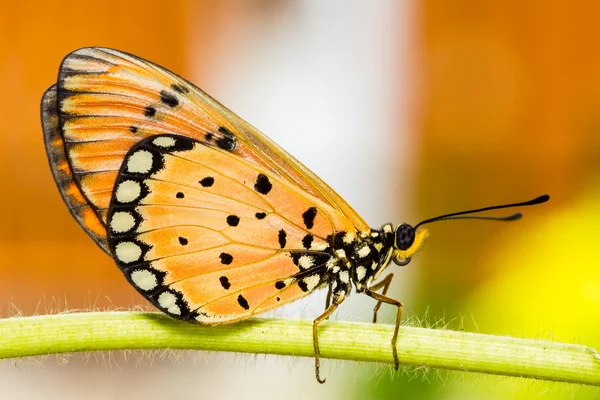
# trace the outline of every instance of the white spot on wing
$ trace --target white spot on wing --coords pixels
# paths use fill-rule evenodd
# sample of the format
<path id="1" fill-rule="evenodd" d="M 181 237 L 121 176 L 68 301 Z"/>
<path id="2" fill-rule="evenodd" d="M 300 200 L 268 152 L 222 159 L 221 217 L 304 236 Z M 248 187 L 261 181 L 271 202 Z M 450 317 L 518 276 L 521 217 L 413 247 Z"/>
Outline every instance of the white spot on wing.
<path id="1" fill-rule="evenodd" d="M 176 297 L 173 293 L 169 292 L 164 292 L 159 295 L 158 300 L 159 305 L 166 310 L 171 313 L 177 315 L 181 314 L 181 311 L 179 307 L 176 303 Z"/>
<path id="2" fill-rule="evenodd" d="M 318 284 L 320 280 L 320 276 L 318 275 L 313 275 L 303 279 L 303 280 L 306 285 L 308 289 L 308 291 L 312 291 Z"/>
<path id="3" fill-rule="evenodd" d="M 119 233 L 123 233 L 128 231 L 132 229 L 135 225 L 135 220 L 133 216 L 130 212 L 121 211 L 114 213 L 111 219 L 110 226 L 113 231 Z"/>
<path id="4" fill-rule="evenodd" d="M 129 158 L 127 162 L 127 168 L 128 172 L 135 173 L 147 173 L 151 170 L 153 161 L 153 157 L 152 153 L 146 150 L 138 150 L 132 154 Z"/>
<path id="5" fill-rule="evenodd" d="M 131 278 L 134 284 L 139 288 L 146 291 L 152 290 L 158 286 L 158 282 L 155 274 L 148 270 L 136 270 L 131 274 Z"/>
<path id="6" fill-rule="evenodd" d="M 313 257 L 306 255 L 304 255 L 300 257 L 298 263 L 301 268 L 306 269 L 313 267 Z"/>
<path id="7" fill-rule="evenodd" d="M 346 258 L 346 254 L 344 250 L 342 249 L 338 249 L 340 250 L 336 250 L 336 255 L 340 258 Z"/>
<path id="8" fill-rule="evenodd" d="M 171 137 L 166 136 L 162 136 L 157 138 L 153 140 L 153 144 L 160 147 L 167 148 L 174 146 L 176 143 L 175 139 Z"/>
<path id="9" fill-rule="evenodd" d="M 326 242 L 317 241 L 313 241 L 310 248 L 311 250 L 315 250 L 319 251 L 327 249 L 329 246 L 330 245 Z"/>
<path id="10" fill-rule="evenodd" d="M 140 197 L 141 193 L 141 188 L 139 183 L 135 181 L 130 180 L 126 180 L 119 184 L 116 191 L 116 198 L 118 202 L 124 203 L 128 203 L 134 201 Z"/>
<path id="11" fill-rule="evenodd" d="M 140 246 L 133 242 L 119 242 L 115 247 L 115 255 L 118 260 L 125 263 L 129 263 L 140 259 L 142 252 Z"/>
<path id="12" fill-rule="evenodd" d="M 343 241 L 344 243 L 349 244 L 353 242 L 354 238 L 355 237 L 347 232 L 344 234 Z"/>
<path id="13" fill-rule="evenodd" d="M 294 279 L 292 278 L 288 278 L 283 281 L 286 287 L 293 283 L 294 281 Z"/>

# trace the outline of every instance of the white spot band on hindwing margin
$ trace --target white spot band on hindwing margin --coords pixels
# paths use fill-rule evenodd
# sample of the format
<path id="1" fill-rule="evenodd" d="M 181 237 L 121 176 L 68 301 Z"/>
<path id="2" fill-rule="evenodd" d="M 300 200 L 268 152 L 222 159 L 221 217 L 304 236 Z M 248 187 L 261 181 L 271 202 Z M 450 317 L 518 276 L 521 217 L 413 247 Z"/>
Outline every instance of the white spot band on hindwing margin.
<path id="1" fill-rule="evenodd" d="M 113 214 L 110 222 L 110 226 L 113 232 L 119 233 L 123 233 L 128 231 L 132 229 L 135 225 L 135 220 L 133 216 L 130 212 L 120 211 Z"/>
<path id="2" fill-rule="evenodd" d="M 139 260 L 142 254 L 142 250 L 139 245 L 133 242 L 122 242 L 118 243 L 115 247 L 115 255 L 118 260 L 125 263 L 130 263 Z"/>
<path id="3" fill-rule="evenodd" d="M 144 291 L 148 291 L 153 289 L 158 286 L 158 281 L 154 273 L 148 270 L 136 270 L 131 273 L 131 279 L 136 286 Z"/>
<path id="4" fill-rule="evenodd" d="M 162 136 L 157 138 L 153 140 L 153 144 L 160 147 L 167 148 L 174 146 L 176 143 L 175 139 L 171 137 L 166 136 Z"/>
<path id="5" fill-rule="evenodd" d="M 116 193 L 116 199 L 121 203 L 127 203 L 132 202 L 136 200 L 140 197 L 141 193 L 141 188 L 140 183 L 131 180 L 127 180 L 120 183 L 117 188 Z"/>
<path id="6" fill-rule="evenodd" d="M 128 158 L 127 163 L 127 168 L 128 172 L 133 173 L 147 173 L 151 170 L 153 162 L 153 154 L 147 150 L 142 149 L 135 152 Z"/>
<path id="7" fill-rule="evenodd" d="M 164 292 L 159 295 L 158 300 L 159 305 L 166 310 L 171 313 L 176 315 L 180 315 L 181 311 L 179 307 L 176 303 L 177 298 L 173 293 L 169 292 Z"/>

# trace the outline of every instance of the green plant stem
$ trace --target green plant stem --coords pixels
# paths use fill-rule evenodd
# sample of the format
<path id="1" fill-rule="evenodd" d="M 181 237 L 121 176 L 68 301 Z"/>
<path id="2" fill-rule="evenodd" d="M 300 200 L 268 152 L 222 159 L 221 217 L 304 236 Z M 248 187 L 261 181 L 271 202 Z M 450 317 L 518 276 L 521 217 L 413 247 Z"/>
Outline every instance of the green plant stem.
<path id="1" fill-rule="evenodd" d="M 159 313 L 132 312 L 93 312 L 0 319 L 0 359 L 60 353 L 109 350 L 154 349 L 183 349 L 272 354 L 313 357 L 312 320 L 254 319 L 230 325 L 210 327 L 175 320 Z M 397 347 L 401 364 L 513 376 L 600 386 L 600 361 L 594 350 L 586 346 L 545 341 L 422 328 L 401 327 Z M 319 340 L 322 357 L 362 361 L 393 362 L 390 341 L 394 327 L 390 325 L 325 321 L 319 327 Z"/>

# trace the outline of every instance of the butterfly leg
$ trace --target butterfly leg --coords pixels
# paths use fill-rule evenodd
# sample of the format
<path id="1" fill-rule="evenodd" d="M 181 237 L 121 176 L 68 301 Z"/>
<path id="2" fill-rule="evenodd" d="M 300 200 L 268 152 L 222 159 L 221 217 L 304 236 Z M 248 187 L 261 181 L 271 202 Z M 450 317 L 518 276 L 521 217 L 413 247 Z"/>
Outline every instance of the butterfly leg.
<path id="1" fill-rule="evenodd" d="M 386 276 L 379 282 L 369 288 L 372 292 L 378 290 L 383 287 L 381 294 L 384 296 L 386 295 L 394 275 L 393 273 L 390 273 Z M 374 314 L 373 315 L 373 323 L 377 323 L 377 315 L 383 301 L 379 300 L 373 310 Z"/>
<path id="2" fill-rule="evenodd" d="M 332 283 L 329 283 L 328 288 L 328 293 L 327 293 L 325 309 L 326 310 L 328 309 L 331 303 L 333 287 L 332 288 Z"/>
<path id="3" fill-rule="evenodd" d="M 318 340 L 318 326 L 322 321 L 326 319 L 335 311 L 339 304 L 334 301 L 324 312 L 324 313 L 315 319 L 313 323 L 313 341 L 315 357 L 315 373 L 317 381 L 322 384 L 325 383 L 326 379 L 320 379 L 320 354 Z"/>
<path id="4" fill-rule="evenodd" d="M 398 371 L 399 363 L 396 345 L 402 314 L 403 307 L 403 303 L 399 301 L 379 293 L 372 290 L 372 288 L 368 288 L 365 290 L 365 294 L 382 303 L 390 304 L 396 306 L 398 309 L 395 327 L 391 343 L 393 353 L 394 365 L 394 369 Z M 374 287 L 378 285 L 374 285 Z"/>

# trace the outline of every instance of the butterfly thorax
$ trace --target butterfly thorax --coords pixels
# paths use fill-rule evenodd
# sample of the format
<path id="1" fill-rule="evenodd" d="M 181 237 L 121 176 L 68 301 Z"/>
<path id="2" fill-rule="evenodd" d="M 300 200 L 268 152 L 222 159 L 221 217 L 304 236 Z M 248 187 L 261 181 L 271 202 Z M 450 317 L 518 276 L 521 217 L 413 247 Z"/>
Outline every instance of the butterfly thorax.
<path id="1" fill-rule="evenodd" d="M 333 247 L 333 258 L 328 267 L 331 287 L 334 302 L 341 302 L 351 290 L 352 281 L 358 293 L 362 292 L 376 280 L 384 269 L 389 265 L 393 251 L 394 231 L 391 224 L 385 224 L 380 230 L 374 229 L 367 233 L 358 234 L 351 243 L 344 243 L 344 235 L 337 234 Z"/>

